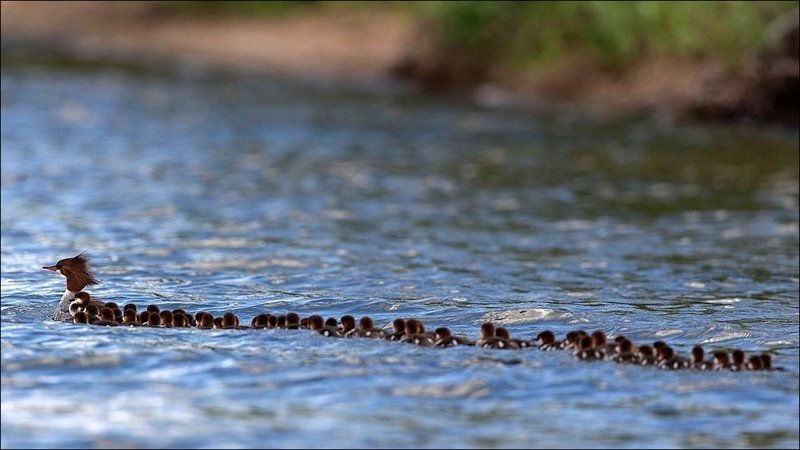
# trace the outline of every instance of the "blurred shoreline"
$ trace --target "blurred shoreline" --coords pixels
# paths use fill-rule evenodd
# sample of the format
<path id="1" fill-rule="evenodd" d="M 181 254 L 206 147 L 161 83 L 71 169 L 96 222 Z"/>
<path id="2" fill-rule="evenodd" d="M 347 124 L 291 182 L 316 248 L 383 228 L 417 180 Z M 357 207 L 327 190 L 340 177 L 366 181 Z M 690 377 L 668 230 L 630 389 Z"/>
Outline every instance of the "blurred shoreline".
<path id="1" fill-rule="evenodd" d="M 92 62 L 141 66 L 148 68 L 207 69 L 238 73 L 274 74 L 303 79 L 330 80 L 361 85 L 397 81 L 432 92 L 467 95 L 486 106 L 564 107 L 593 114 L 618 115 L 649 115 L 669 121 L 728 121 L 761 124 L 781 123 L 796 127 L 798 118 L 797 99 L 798 67 L 796 51 L 797 25 L 784 27 L 767 50 L 734 70 L 715 58 L 680 58 L 652 55 L 629 65 L 624 71 L 604 69 L 576 52 L 538 71 L 518 71 L 502 66 L 493 68 L 490 73 L 473 76 L 475 60 L 465 62 L 436 49 L 410 15 L 392 8 L 312 8 L 289 14 L 266 15 L 176 14 L 165 11 L 163 4 L 142 2 L 34 2 L 2 1 L 2 34 L 4 59 L 15 53 L 48 54 Z"/>

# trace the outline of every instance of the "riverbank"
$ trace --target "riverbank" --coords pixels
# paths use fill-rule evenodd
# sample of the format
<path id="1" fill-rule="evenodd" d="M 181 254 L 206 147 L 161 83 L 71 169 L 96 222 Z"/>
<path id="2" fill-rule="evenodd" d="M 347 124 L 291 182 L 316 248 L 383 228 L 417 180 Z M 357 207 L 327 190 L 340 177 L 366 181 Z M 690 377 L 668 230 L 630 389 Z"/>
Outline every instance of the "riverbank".
<path id="1" fill-rule="evenodd" d="M 766 32 L 764 50 L 733 64 L 721 57 L 651 54 L 636 60 L 624 53 L 616 59 L 629 61 L 610 65 L 599 64 L 596 57 L 576 51 L 531 69 L 502 62 L 475 43 L 466 52 L 451 40 L 435 38 L 430 20 L 422 21 L 402 8 L 365 8 L 305 6 L 287 13 L 267 14 L 177 13 L 161 4 L 138 2 L 113 3 L 97 2 L 3 2 L 2 7 L 2 34 L 4 55 L 19 47 L 30 53 L 52 52 L 74 58 L 154 67 L 201 68 L 239 72 L 270 73 L 296 77 L 349 82 L 359 84 L 398 80 L 430 91 L 468 94 L 485 105 L 554 105 L 611 115 L 647 113 L 675 119 L 797 123 L 798 76 L 796 23 L 774 24 Z"/>

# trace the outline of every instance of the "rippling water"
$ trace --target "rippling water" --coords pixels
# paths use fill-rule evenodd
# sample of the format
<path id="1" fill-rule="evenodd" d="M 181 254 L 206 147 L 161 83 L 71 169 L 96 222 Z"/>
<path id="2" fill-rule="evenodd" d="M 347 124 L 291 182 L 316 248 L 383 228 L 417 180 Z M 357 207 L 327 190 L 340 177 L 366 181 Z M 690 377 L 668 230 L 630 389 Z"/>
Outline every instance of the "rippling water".
<path id="1" fill-rule="evenodd" d="M 169 77 L 113 71 L 5 66 L 2 79 L 2 446 L 265 447 L 798 447 L 798 135 L 795 131 L 759 132 L 722 128 L 664 128 L 646 121 L 598 123 L 572 117 L 496 110 L 387 92 L 369 93 L 273 80 L 215 77 Z M 326 339 L 308 332 L 163 330 L 73 326 L 47 320 L 65 287 L 63 279 L 39 268 L 88 249 L 103 283 L 90 291 L 105 300 L 219 312 L 231 309 L 248 321 L 260 311 L 368 315 L 385 324 L 397 316 L 413 316 L 473 337 L 484 319 L 507 324 L 513 334 L 528 338 L 548 327 L 561 336 L 573 328 L 601 329 L 642 342 L 665 339 L 685 354 L 694 345 L 770 352 L 786 372 L 732 373 L 663 372 L 653 369 L 576 361 L 564 352 L 428 349 L 386 342 Z"/>

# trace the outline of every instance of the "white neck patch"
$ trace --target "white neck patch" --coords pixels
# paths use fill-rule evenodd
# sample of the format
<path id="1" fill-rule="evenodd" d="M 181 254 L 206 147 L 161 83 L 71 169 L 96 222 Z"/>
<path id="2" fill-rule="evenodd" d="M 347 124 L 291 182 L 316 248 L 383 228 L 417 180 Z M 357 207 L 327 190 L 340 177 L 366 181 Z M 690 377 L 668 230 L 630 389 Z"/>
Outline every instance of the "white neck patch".
<path id="1" fill-rule="evenodd" d="M 67 302 L 71 301 L 75 296 L 76 293 L 71 291 L 67 289 L 62 296 L 60 303 Z"/>

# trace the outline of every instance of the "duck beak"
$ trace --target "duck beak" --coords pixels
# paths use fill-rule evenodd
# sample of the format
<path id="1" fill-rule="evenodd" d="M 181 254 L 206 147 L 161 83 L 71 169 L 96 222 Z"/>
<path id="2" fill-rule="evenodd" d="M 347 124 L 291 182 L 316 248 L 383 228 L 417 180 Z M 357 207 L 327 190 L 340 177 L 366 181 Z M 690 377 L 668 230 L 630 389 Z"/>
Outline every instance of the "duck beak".
<path id="1" fill-rule="evenodd" d="M 56 271 L 58 270 L 56 265 L 51 265 L 53 266 L 42 266 L 42 269 L 44 269 L 52 271 Z"/>

